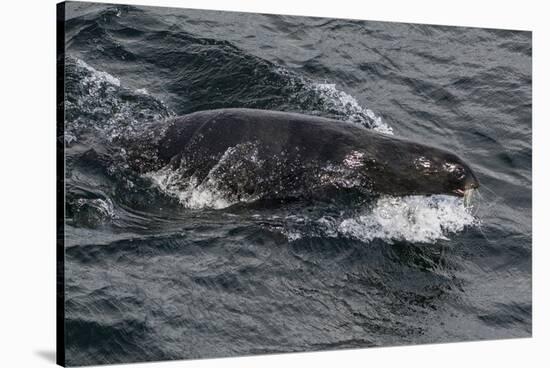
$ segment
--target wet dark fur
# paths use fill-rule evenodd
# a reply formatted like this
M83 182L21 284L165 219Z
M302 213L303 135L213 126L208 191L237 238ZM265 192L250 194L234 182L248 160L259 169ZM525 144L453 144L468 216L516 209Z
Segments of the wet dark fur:
M198 112L173 119L159 131L148 135L152 140L141 142L130 149L131 165L140 172L155 170L169 164L175 169L183 170L184 177L194 176L199 184L215 168L220 184L224 189L262 197L279 197L300 195L321 189L353 188L381 194L400 195L448 194L462 196L466 189L477 187L478 182L474 174L465 162L454 154L445 150L370 130L352 123L301 114L249 109L221 109ZM216 167L222 157L232 147L237 147L237 151L231 154L247 158L255 149L262 164L258 165L250 161L229 157L223 165ZM146 145L151 145L152 153L146 150Z

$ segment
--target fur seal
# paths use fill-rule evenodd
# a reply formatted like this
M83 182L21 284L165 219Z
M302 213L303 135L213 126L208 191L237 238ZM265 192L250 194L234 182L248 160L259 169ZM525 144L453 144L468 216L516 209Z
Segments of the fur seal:
M395 196L445 194L469 198L479 183L474 173L460 157L446 150L370 130L353 123L295 113L238 108L201 111L174 118L138 143L127 149L130 167L142 173L160 170L171 171L171 179L185 183L185 187L202 185L226 194L239 201L252 201L258 199L307 197L328 191L351 190L375 194L386 194Z

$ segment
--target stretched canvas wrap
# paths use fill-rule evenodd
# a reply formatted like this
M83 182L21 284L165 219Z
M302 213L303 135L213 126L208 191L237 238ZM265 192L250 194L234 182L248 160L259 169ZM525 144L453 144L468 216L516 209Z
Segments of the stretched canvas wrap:
M434 343L525 337L531 337L532 140L531 117L531 32L356 20L72 2L57 6L58 144L58 364L73 366Z

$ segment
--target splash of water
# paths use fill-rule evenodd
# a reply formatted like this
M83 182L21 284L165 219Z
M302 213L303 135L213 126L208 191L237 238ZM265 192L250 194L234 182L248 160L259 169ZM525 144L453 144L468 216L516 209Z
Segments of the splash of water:
M75 79L67 93L67 98L65 102L66 119L65 132L65 140L68 145L79 141L82 134L91 130L97 132L99 136L109 141L122 137L128 137L141 134L151 123L162 120L174 115L159 98L149 95L145 89L132 90L124 87L118 78L104 71L98 70L78 58L67 56L67 79Z
M228 207L239 202L251 202L258 199L257 195L247 194L242 192L236 193L226 188L229 182L237 180L233 186L238 187L248 177L255 175L252 171L262 166L263 161L258 158L258 143L246 142L233 147L229 147L205 177L201 181L194 175L189 177L185 175L187 163L183 158L179 168L173 169L169 165L159 170L147 173L146 176L152 179L163 192L178 199L183 206L193 209L210 208L219 209Z
M370 241L374 239L381 239L389 241L397 241L404 240L414 242L431 242L441 239L447 239L448 234L460 232L468 226L477 224L477 220L463 203L461 199L456 197L443 195L433 195L431 196L383 197L379 199L371 212L341 221L338 225L338 233L364 241Z
M336 84L325 82L318 82L310 80L304 76L298 75L282 67L278 67L275 71L279 74L287 79L290 84L298 89L298 95L302 95L305 91L305 95L312 95L321 102L323 112L336 115L343 118L348 121L382 133L392 135L393 131L392 127L385 123L382 118L369 109L360 105L356 98L345 92L337 88Z
M472 213L470 209L464 206L460 198L444 195L434 195L430 196L414 196L398 197L384 196L379 198L371 208L363 210L360 214L342 218L331 216L325 216L315 219L299 216L286 223L283 233L291 242L306 237L339 237L357 239L367 243L377 239L392 243L396 241L406 241L420 243L432 243L438 240L448 240L449 235L460 232L470 226L479 226L479 221Z
M340 111L346 116L349 121L357 123L379 132L392 135L393 134L393 130L390 126L383 122L381 117L377 115L371 110L361 106L355 98L347 93L336 88L336 84L324 83L314 83L310 85L312 89L316 91L322 99L327 107Z
M290 219L285 231L290 241L317 234L354 238L367 242L376 239L395 241L432 242L476 224L477 220L458 198L446 196L382 197L370 207L358 215L345 218L337 218L326 216L316 219ZM153 97L144 89L133 91L125 89L119 79L106 72L97 70L81 60L75 58L70 60L79 78L78 89L68 100L68 127L65 138L71 143L78 140L78 129L72 127L85 125L89 128L99 130L110 140L120 136L139 134L143 127L143 121L160 120L173 115L161 101ZM234 158L236 154L254 164L260 165L252 147L230 148L202 181L195 177L184 177L181 170L174 170L168 167L146 174L167 195L177 198L184 207L196 209L207 208L223 209L239 202L250 202L257 199L256 195L234 196L224 190L222 174L225 166L235 166ZM337 111L348 120L387 134L393 134L392 128L385 124L380 117L370 110L361 106L354 97L337 89L333 83L316 83L303 79L301 83L319 97L327 109ZM359 160L351 152L344 162L346 167L354 167ZM122 97L128 92L137 98L126 100ZM309 225L308 229L303 227L304 222ZM79 113L71 115L72 109ZM93 206L102 208L106 206Z

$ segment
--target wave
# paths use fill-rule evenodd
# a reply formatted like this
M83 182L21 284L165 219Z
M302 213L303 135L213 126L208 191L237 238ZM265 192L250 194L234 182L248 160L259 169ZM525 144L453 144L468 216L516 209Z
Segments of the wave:
M313 111L315 113L323 115L332 115L335 119L343 120L355 123L369 129L372 129L385 134L393 134L393 128L385 123L381 117L368 108L360 105L356 98L345 92L337 88L335 83L321 82L315 81L300 75L298 75L282 67L278 67L274 70L280 75L287 79L289 84L296 89L291 99L295 99L300 106L304 103L317 107L320 103L321 112Z
M162 192L179 200L182 205L190 209L200 209L207 208L220 209L229 207L237 202L231 200L222 192L216 188L217 180L210 176L204 181L200 183L194 176L189 179L183 177L180 171L172 170L167 166L157 171L144 174L148 177L160 188Z
M65 125L65 142L69 145L80 141L81 137L92 131L100 137L110 142L122 137L129 137L139 135L152 123L168 118L175 114L157 97L152 96L144 89L133 90L124 86L120 79L104 71L98 70L79 58L68 56L66 62L67 96L65 103L66 120Z
M147 128L147 124L164 120L175 115L175 110L168 107L159 96L150 93L146 88L130 89L124 86L120 78L105 71L96 69L80 58L68 55L66 63L67 67L66 77L71 88L67 90L65 139L67 144L76 143L81 135L91 129L97 131L109 141L122 137L135 136ZM335 84L317 82L278 66L271 66L270 73L276 73L290 89L283 92L288 93L288 108L306 113L325 116L331 116L337 119L352 122L386 134L393 134L393 129L371 110L359 104L356 98L337 88Z
M74 222L80 226L93 228L105 224L109 222L117 217L113 203L109 198L104 199L100 198L80 198L76 200L72 209Z
M247 180L251 179L264 165L264 161L258 158L259 144L251 142L246 142L227 149L217 163L212 168L204 179L200 180L194 175L187 177L184 173L188 170L182 161L179 168L173 169L170 164L159 170L145 174L152 179L164 193L176 198L187 208L196 209L207 208L222 209L240 202L252 202L260 198L259 194L247 193L245 188ZM228 190L229 185L233 190Z
M314 83L310 85L312 89L318 92L321 97L325 100L325 104L329 107L336 109L345 114L348 120L352 122L357 123L382 133L393 135L393 128L383 122L381 117L377 115L371 110L360 105L354 97L342 91L337 89L335 84L325 83Z
M477 226L481 223L472 213L470 208L464 206L460 198L444 195L434 195L430 196L414 196L398 197L384 196L379 198L370 209L363 210L360 214L343 218L331 216L323 216L314 220L300 216L287 224L283 232L291 242L306 237L342 237L356 239L367 243L377 239L392 243L396 241L404 241L420 243L432 243L438 240L447 240L450 234L457 233L470 226Z

